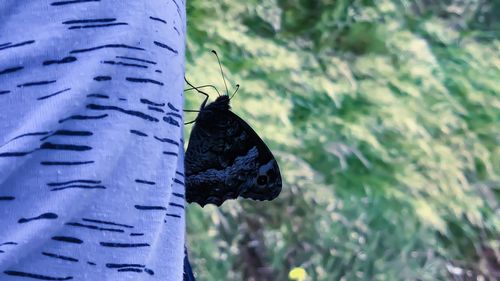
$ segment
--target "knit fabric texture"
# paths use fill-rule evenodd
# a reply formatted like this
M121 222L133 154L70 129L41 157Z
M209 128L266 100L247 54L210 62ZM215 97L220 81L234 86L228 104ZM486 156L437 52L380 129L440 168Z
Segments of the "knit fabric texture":
M182 281L185 237L185 208L183 162L183 90L185 39L185 3L180 0L67 0L0 0L0 281L25 280L149 280Z

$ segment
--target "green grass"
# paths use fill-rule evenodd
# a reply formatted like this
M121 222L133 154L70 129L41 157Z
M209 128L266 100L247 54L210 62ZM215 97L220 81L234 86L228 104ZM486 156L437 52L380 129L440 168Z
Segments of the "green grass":
M227 202L221 209L190 206L188 212L188 239L195 270L200 280L248 280L256 276L245 250L251 236L260 243L258 261L270 267L277 280L287 280L290 268L303 266L312 280L462 280L462 276L450 274L450 268L469 270L475 275L494 278L487 265L485 250L495 249L498 256L500 222L498 214L500 156L498 126L500 118L500 41L496 35L495 7L480 9L480 1L471 1L467 7L456 1L436 1L431 5L425 1L264 1L210 1L188 0L188 47L187 78L196 85L213 84L224 90L217 63L209 50L217 49L230 85L241 84L241 89L232 102L233 110L251 124L272 149L281 165L284 182L283 193L273 202ZM202 98L188 92L186 108L197 108ZM447 12L453 8L462 14ZM486 24L480 18L490 19Z

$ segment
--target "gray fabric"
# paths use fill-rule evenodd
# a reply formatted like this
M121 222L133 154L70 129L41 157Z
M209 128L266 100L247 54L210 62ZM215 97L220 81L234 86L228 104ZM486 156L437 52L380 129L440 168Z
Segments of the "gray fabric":
M185 225L184 206L182 93L184 68L185 7L181 0L156 1L114 0L37 1L0 0L0 280L182 280L183 268Z

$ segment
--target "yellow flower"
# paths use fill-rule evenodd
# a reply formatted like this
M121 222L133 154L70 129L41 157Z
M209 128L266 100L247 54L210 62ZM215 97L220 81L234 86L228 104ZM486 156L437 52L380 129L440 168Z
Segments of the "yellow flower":
M295 267L290 270L288 278L292 280L303 281L306 279L307 275L307 274L304 268L300 267Z

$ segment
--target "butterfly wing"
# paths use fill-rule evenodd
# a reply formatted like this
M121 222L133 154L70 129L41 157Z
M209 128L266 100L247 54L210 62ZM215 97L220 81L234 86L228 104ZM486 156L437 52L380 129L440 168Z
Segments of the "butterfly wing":
M243 120L235 114L228 110L216 111L202 110L198 116L197 120L192 130L185 156L186 182L186 198L189 203L195 202L203 206L210 203L219 206L226 200L235 198L239 196L256 200L272 200L278 196L282 187L281 176L277 162L269 149L252 128Z

